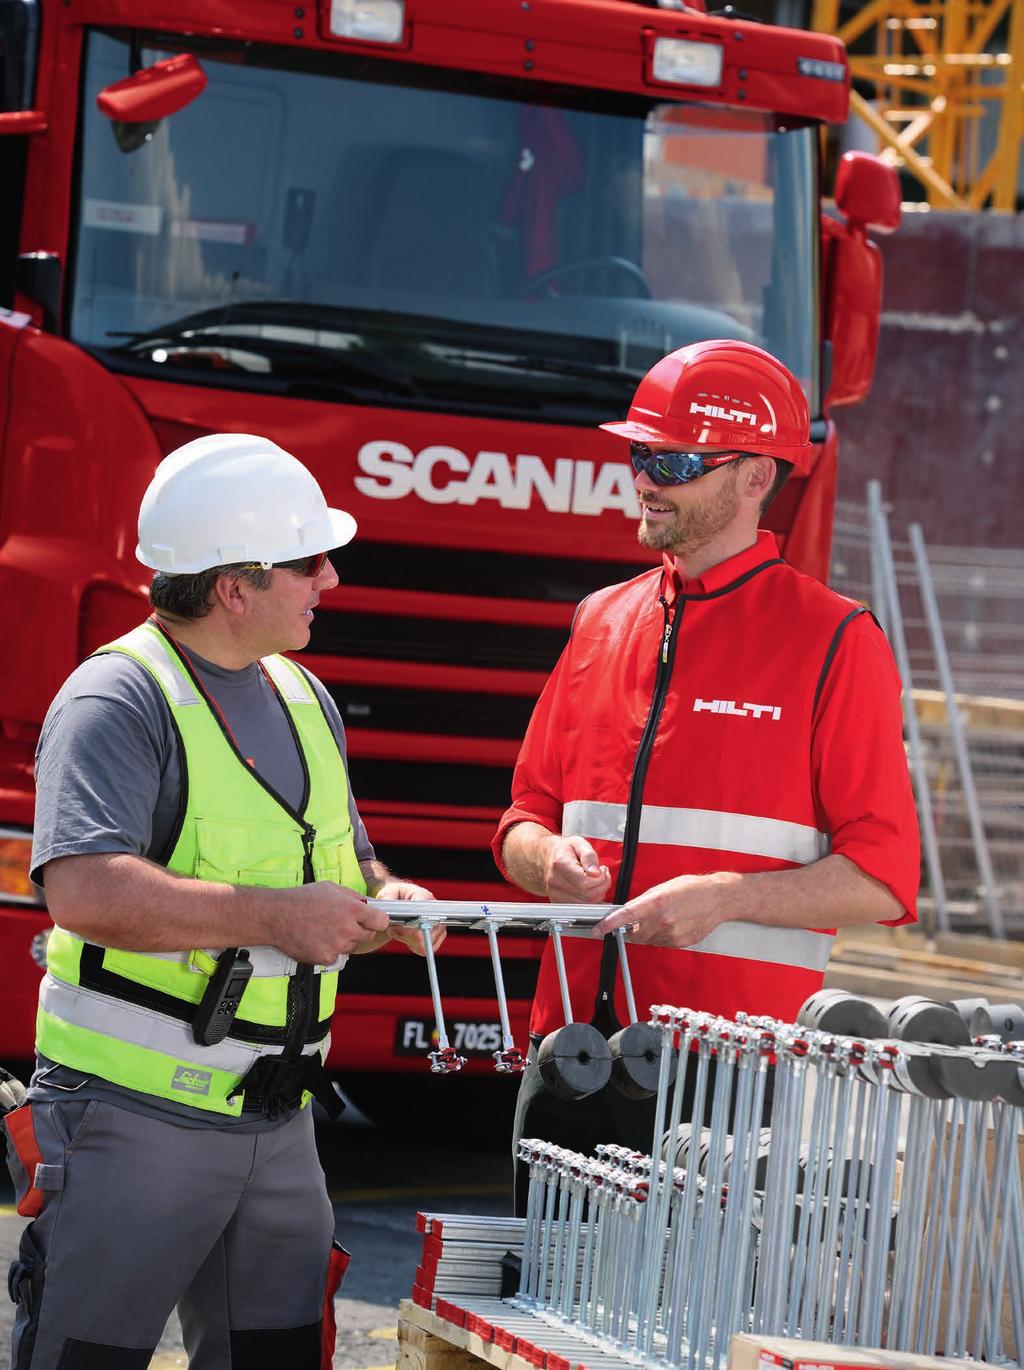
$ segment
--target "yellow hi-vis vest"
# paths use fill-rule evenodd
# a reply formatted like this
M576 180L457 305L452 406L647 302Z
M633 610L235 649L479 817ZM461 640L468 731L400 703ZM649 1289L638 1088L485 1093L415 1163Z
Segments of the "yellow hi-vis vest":
M240 1080L262 1056L325 1054L342 957L331 966L302 966L273 947L249 948L253 971L229 1034L218 1044L203 1047L195 1042L190 1023L222 949L201 948L175 953L143 953L100 947L57 927L51 934L37 1020L37 1050L48 1058L122 1086L215 1113L239 1115L244 1100L234 1093ZM275 655L260 663L282 702L293 729L307 779L305 802L295 811L254 774L208 700L188 663L154 621L149 621L100 650L126 653L152 673L165 698L179 739L184 810L167 869L196 879L285 889L318 880L333 880L362 894L366 889L355 851L349 811L347 776L337 743L310 682L294 663Z

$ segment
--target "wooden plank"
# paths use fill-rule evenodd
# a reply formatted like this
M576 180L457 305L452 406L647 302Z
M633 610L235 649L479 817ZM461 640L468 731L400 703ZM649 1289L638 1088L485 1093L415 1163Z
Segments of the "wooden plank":
M395 1370L481 1370L482 1364L489 1364L499 1370L535 1370L523 1358L483 1339L478 1335L437 1316L434 1312L404 1299L399 1308L398 1335L399 1352ZM403 1351L408 1346L409 1357L403 1360Z
M1006 973L1009 966L1015 966L1024 970L1024 942L998 941L980 934L940 933L930 940L919 924L892 928L875 925L860 925L841 929L836 938L835 955L856 955L860 951L883 950L893 955L937 955L944 958L971 960Z
M396 1370L479 1370L482 1361L465 1347L452 1342L447 1335L443 1337L411 1322L401 1316L398 1321ZM428 1311L411 1305L418 1313L434 1318ZM434 1319L438 1324L442 1320ZM449 1325L445 1324L446 1333Z
M913 994L943 1002L954 999L983 997L992 1002L1018 1002L1021 998L1020 986L1011 994L1006 986L982 981L947 978L934 974L930 975L907 967L892 969L855 964L831 963L826 973L824 983L826 988L837 988L853 994L874 998L894 1000Z
M926 939L920 927L885 928L878 925L844 929L839 933L825 977L826 986L880 998L898 998L914 993L941 1000L978 997L994 1002L1020 1002L1024 996L1024 943L998 942L986 937L958 934L941 934L933 940Z

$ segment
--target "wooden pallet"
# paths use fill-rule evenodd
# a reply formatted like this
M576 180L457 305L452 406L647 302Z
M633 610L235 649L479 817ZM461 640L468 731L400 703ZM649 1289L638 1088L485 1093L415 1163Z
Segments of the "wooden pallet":
M473 1299L458 1295L458 1304L438 1299L438 1312L405 1300L399 1307L397 1370L480 1370L486 1364L498 1370L636 1370L635 1362L610 1354L575 1334L495 1299Z
M398 1346L395 1370L477 1370L484 1364L494 1365L499 1370L532 1370L530 1363L514 1353L485 1340L477 1334L439 1317L436 1313L405 1300L400 1304L398 1326Z

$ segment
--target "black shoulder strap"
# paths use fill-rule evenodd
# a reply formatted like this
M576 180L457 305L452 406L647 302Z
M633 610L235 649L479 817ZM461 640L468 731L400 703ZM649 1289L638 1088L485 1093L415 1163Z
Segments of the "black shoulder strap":
M856 618L863 614L868 614L879 627L877 620L866 606L860 605L851 610L842 620L837 627L830 643L818 680L814 696L812 708L812 718L816 712L820 697L843 634L848 625Z

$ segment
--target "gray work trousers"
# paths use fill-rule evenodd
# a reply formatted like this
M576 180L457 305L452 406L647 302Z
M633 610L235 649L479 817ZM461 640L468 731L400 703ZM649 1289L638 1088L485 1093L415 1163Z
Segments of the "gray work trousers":
M191 1370L319 1370L321 1322L334 1225L308 1107L277 1129L240 1135L229 1128L191 1129L102 1102L69 1100L32 1105L35 1137L42 1160L34 1175L44 1206L23 1233L20 1256L12 1268L12 1295L16 1301L12 1370L141 1370L148 1365L172 1309L178 1308ZM19 1202L30 1180L12 1160Z

